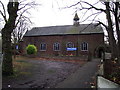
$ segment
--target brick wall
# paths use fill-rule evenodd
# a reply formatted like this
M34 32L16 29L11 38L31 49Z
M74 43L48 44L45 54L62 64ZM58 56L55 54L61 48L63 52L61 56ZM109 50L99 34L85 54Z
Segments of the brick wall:
M94 57L95 53L95 50L99 45L104 44L104 34L83 34L79 35L59 35L39 36L25 37L23 38L23 42L21 44L21 48L22 46L21 50L22 54L25 54L26 53L25 48L28 44L32 44L36 45L36 46L38 50L38 51L37 55L40 56L46 55L48 56L61 55L59 56L65 55L63 56L67 55L72 54L76 56L77 55L79 56L84 55L88 55L89 51ZM78 50L76 51L67 51L66 48L66 43L67 43L70 42L74 43L74 47L78 48ZM80 46L82 42L87 42L88 44L88 51L81 51L81 46ZM60 51L54 51L53 49L53 45L55 42L59 42L60 44ZM46 51L40 51L40 43L42 43L42 42L47 44L47 48Z

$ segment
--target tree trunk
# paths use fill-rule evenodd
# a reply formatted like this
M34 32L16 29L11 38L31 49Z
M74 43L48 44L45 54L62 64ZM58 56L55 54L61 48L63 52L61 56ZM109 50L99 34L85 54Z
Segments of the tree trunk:
M3 70L3 75L12 75L13 74L13 70L12 57L12 52L11 39L11 33L7 31L10 29L7 27L6 27L2 29L2 37L3 41L2 39L3 43L2 41L3 55L3 68L2 66Z
M116 30L118 41L117 45L118 47L118 57L120 60L120 34L119 21L118 14L119 16L119 10L118 12L119 6L119 2L115 2L115 7L116 5L115 9L115 13L114 14L115 18Z
M9 16L9 18L7 22L5 24L4 28L2 30L2 44L3 48L2 46L3 51L2 49L3 53L2 51L3 55L3 64L2 71L3 75L7 75L8 76L13 74L13 70L12 57L12 51L11 38L11 34L13 31L15 27L15 22L17 17L17 13L19 4L18 2L9 2L7 8Z
M110 9L109 2L105 2L106 10L106 14L108 25L108 31L107 29L109 39L110 49L111 47L112 58L116 58L117 56L117 48L116 41L114 37L114 35L112 23L110 12Z

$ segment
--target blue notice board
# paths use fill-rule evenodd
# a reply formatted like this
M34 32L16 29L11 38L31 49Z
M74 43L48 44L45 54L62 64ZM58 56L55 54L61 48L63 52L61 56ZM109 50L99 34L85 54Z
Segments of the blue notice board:
M67 48L67 51L76 51L78 49L76 48Z
M16 47L17 51L19 48L17 44Z

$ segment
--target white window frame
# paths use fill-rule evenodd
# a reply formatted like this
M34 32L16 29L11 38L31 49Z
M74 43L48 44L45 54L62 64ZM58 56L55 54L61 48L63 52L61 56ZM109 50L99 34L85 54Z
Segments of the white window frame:
M60 47L60 43L57 42L53 44L53 50L56 51L60 51ZM59 49L59 50L55 49L55 44L57 44Z
M82 42L81 45L81 51L88 51L88 43L86 42Z
M47 44L45 43L40 43L40 51L45 51L47 50ZM45 48L45 50L42 49L41 46L42 44L46 45Z

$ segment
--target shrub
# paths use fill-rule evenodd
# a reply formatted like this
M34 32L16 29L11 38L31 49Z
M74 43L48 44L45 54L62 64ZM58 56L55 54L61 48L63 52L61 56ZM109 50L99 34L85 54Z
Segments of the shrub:
M37 53L37 49L35 45L28 45L26 48L27 54L31 55L32 54L36 54Z

